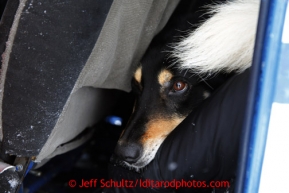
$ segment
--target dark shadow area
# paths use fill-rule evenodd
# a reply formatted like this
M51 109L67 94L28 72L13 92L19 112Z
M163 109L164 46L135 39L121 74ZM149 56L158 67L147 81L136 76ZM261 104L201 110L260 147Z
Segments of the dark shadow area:
M131 93L122 92L114 109L110 114L114 116L122 118L122 125L120 126L114 125L110 123L105 119L93 127L83 132L93 129L94 133L90 141L74 150L64 154L55 157L42 167L36 170L32 170L26 177L24 181L24 192L47 193L78 193L101 192L100 184L99 181L95 187L94 182L95 179L99 180L108 178L108 163L120 134L129 118L132 108L134 99ZM76 182L76 186L72 188L71 180ZM86 187L81 188L80 186L86 182Z

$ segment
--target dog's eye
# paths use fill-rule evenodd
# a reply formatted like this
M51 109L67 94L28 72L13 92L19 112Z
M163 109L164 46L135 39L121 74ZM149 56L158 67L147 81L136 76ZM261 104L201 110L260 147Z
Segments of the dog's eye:
M182 91L187 88L187 83L186 83L182 81L178 80L179 81L174 82L173 89L175 91Z

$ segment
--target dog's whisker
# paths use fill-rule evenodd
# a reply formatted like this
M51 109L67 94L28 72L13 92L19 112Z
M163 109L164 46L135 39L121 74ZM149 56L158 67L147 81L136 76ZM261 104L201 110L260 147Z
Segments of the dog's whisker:
M189 69L187 69L184 74L185 77L187 73L188 73Z
M201 80L209 87L213 90L215 89L204 79L204 78L199 75L198 75Z

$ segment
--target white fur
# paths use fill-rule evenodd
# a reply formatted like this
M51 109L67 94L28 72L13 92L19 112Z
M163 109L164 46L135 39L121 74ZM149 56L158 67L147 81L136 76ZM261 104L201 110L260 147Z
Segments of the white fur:
M197 73L205 74L223 71L228 72L236 71L241 72L250 67L252 60L254 45L259 9L260 0L233 0L222 4L210 6L210 13L215 14L188 36L174 46L173 57L175 57L180 69L190 69Z

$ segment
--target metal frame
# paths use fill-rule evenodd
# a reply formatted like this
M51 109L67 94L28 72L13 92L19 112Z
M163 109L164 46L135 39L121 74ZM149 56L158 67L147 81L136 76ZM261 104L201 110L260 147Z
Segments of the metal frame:
M284 40L284 25L289 25L287 20L284 24L285 18L286 10L288 4L288 0L263 0L261 4L258 27L253 66L253 71L251 79L251 87L249 97L248 111L243 142L238 179L236 192L241 193L258 193L261 178L263 179L265 174L263 170L269 171L263 167L264 156L268 149L272 149L271 144L266 146L267 140L272 134L268 137L269 122L271 126L273 113L272 108L275 103L289 104L289 42L282 42L282 34ZM271 180L272 184L267 184L267 190L262 182L262 192L267 191L269 186L277 187L285 187L284 181L279 181L283 179L277 179L278 174L266 173L266 175L272 175ZM273 192L286 192L288 188L286 189L279 189ZM279 131L275 126L269 128L274 132ZM276 146L273 148L282 148L288 150L289 147ZM272 158L270 154L266 154L266 160ZM282 154L274 154L274 156L279 156L281 160L283 155ZM289 122L284 121L287 126L283 125L289 129ZM274 113L280 113L280 109L275 109ZM270 167L277 167L273 163ZM288 117L289 120L289 109L287 109ZM286 155L286 150L282 153ZM286 174L286 168L283 169Z

